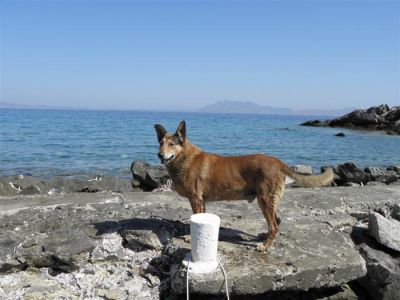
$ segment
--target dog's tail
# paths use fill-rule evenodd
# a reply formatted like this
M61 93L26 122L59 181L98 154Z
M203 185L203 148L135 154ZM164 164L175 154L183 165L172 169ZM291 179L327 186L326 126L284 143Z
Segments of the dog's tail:
M332 168L327 168L324 173L322 173L319 175L305 175L297 173L289 167L288 166L285 170L285 174L290 178L303 187L317 187L328 186L333 181L334 177L334 173Z

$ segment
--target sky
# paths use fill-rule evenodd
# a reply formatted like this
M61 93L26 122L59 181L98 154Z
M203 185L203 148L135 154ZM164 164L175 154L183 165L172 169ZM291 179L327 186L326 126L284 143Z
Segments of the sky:
M27 105L79 107L105 109L161 110L172 111L194 110L220 100L249 101L264 105L297 109L332 109L350 107L363 108L379 104L400 105L400 65L399 61L400 39L400 1L375 0L338 1L208 1L30 0L0 0L1 32L1 69L0 101Z

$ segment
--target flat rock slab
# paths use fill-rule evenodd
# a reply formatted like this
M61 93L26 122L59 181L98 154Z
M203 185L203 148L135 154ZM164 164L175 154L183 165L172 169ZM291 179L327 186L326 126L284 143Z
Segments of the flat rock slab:
M58 280L67 273L85 280L84 270L88 266L103 270L101 266L112 265L131 270L133 278L143 278L145 273L153 282L155 278L143 271L135 271L144 261L140 257L145 254L149 267L163 280L170 273L172 283L171 292L178 294L185 292L185 279L181 261L190 248L190 244L185 242L183 237L189 233L189 219L191 212L189 202L172 192L156 193L138 193L103 193L93 194L43 195L0 197L0 286L6 286L9 275L45 269L54 274L47 279ZM267 230L266 223L256 203L220 201L207 204L207 211L219 215L221 219L219 254L228 274L230 290L235 294L258 294L271 291L300 290L337 286L365 275L365 263L356 250L349 234L351 227L367 216L371 210L385 209L400 203L400 186L352 188L288 189L278 211L282 221L279 235L267 254L254 251L258 242L257 235ZM218 271L211 276L191 276L191 293L216 294L223 290L223 274ZM9 289L13 295L22 295L24 286L30 282L21 282L21 290ZM84 286L79 284L73 288L75 296L84 291ZM116 289L126 289L117 281L110 283ZM108 291L93 290L93 295L99 297ZM40 276L33 280L40 280Z
M393 219L388 219L376 212L372 212L369 217L369 234L377 240L377 241L385 246L397 251L400 251L400 221Z

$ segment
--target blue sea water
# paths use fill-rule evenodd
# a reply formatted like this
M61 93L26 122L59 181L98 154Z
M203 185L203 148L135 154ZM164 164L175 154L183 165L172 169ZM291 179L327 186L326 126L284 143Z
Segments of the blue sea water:
M350 161L362 166L377 166L400 165L400 136L392 136L369 132L330 128L303 127L298 125L304 121L322 117L314 116L281 116L259 115L149 112L119 111L69 110L0 109L0 175L28 174L44 176L103 173L109 175L130 176L129 166L133 160L143 160L154 164L159 163L157 157L158 145L153 125L160 122L170 131L174 131L181 120L186 119L188 138L207 152L213 152L225 155L234 155L260 153L276 156L289 164L307 164L318 170L321 165L334 165ZM342 130L347 136L342 139L333 135Z

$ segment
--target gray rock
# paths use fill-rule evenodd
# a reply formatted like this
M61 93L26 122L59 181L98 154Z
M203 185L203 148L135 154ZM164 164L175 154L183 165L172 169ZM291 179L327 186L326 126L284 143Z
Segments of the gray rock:
M338 132L340 133L335 134L335 136L340 137L345 137L346 135L342 132Z
M379 181L370 181L365 184L368 186L386 186L387 184L383 182Z
M0 205L0 299L21 299L83 298L120 297L124 299L157 299L184 293L186 284L181 262L183 257L191 248L183 239L189 232L188 220L191 214L190 203L173 192L155 193L103 193L95 194L85 193L1 197ZM207 211L221 216L219 254L230 279L231 296L245 297L261 293L285 293L293 299L300 293L305 300L316 289L322 293L318 299L332 295L332 289L338 289L350 281L364 276L366 272L364 260L355 249L349 233L358 220L350 215L366 215L369 210L400 204L400 186L386 187L303 189L287 190L278 212L282 221L278 237L267 254L254 251L258 242L257 234L267 230L266 223L258 207L245 201L230 202L226 201L207 203ZM204 294L219 295L224 280L220 272L201 280L191 276L191 291Z
M307 175L311 175L313 174L313 170L311 166L301 165L294 165L290 167L295 171L295 172Z
M388 219L377 213L376 212L372 212L369 217L369 234L373 237L380 243L385 246L400 252L400 222L396 220L392 219Z
M125 239L127 247L136 251L142 251L148 249L161 249L165 243L167 243L172 237L175 231L174 227L168 222L160 219L132 219L121 224L121 236Z
M340 165L338 165L337 170L341 180L344 182L342 183L349 182L358 183L358 184L362 183L364 184L370 181L370 174L365 173L364 171L357 167L354 163L348 162L347 163Z
M400 288L400 258L394 258L388 254L382 251L374 249L364 243L360 245L360 252L365 260L367 265L368 272L366 276L359 279L356 281L360 284L367 290L369 295L372 299L387 300L398 299Z
M18 189L18 188L12 186L9 181L8 178L0 177L0 196L10 196L15 195L20 192Z
M161 185L166 183L170 178L166 169L165 166L161 165L157 166L153 166L145 162L141 161L134 161L131 165L131 170L134 181L140 182L140 188L146 191L151 191L155 189Z
M387 171L395 171L399 176L400 174L400 166L389 166L388 168L387 166Z
M379 181L386 182L388 183L396 180L396 176L397 176L396 172L392 170L383 170L377 167L366 167L365 170L365 172L369 173L371 176L371 180L375 181Z

